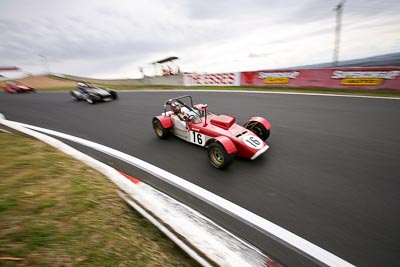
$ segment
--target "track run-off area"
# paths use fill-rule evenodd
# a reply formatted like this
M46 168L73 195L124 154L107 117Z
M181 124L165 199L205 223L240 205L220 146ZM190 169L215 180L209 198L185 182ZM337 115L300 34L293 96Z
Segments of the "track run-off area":
M19 95L0 93L0 111L7 119L46 128L86 139L115 149L145 161L176 175L270 221L357 266L396 266L398 261L400 233L400 214L397 209L400 202L400 171L399 167L400 151L400 99L268 93L195 91L133 91L119 93L120 98L116 101L91 105L85 102L75 102L67 92L43 92ZM208 161L206 150L173 137L163 141L156 137L151 126L152 117L161 113L165 99L191 93L196 103L207 103L210 111L217 114L235 115L238 124L242 124L252 116L266 117L272 124L271 136L267 141L271 148L255 161L238 159L226 170L221 171L212 167ZM209 214L230 230L268 252L277 248L270 247L268 240L257 232L214 214ZM136 171L122 163L82 148L81 150L92 154L104 162L133 175L137 175ZM163 190L164 185L155 179L141 175L143 181ZM272 255L281 260L285 257L275 251ZM174 189L164 189L173 196ZM184 200L190 201L189 197L179 196Z

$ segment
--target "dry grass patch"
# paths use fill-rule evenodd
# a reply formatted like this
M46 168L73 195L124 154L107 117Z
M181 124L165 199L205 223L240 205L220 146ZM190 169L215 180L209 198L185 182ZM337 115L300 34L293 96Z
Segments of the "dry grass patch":
M138 213L125 204L117 195L115 186L105 177L97 173L89 167L65 155L41 142L14 134L0 133L0 258L9 257L24 259L20 261L0 259L0 266L199 266L194 261Z

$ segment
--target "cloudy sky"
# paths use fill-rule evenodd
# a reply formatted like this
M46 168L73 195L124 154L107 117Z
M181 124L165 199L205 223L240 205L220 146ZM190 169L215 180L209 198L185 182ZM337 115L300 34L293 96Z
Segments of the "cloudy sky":
M149 71L149 63L172 55L181 58L176 62L184 72L218 72L283 68L332 61L333 56L335 24L335 7L340 0L212 0L107 0L0 0L0 66L17 66L26 72L35 74L49 72L101 78L135 78L141 76L137 68L142 67ZM345 60L396 52L400 52L400 0L346 0L344 7L342 25L341 46L339 60Z

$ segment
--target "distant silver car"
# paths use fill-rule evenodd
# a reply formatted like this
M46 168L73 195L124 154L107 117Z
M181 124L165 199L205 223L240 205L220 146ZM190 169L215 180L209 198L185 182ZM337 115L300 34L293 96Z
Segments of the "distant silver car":
M105 102L114 100L118 99L118 95L116 91L108 89L105 89L99 88L82 81L78 81L80 82L77 82L77 88L74 90L70 92L73 98L77 100L77 101L84 100L91 104L95 104L97 102Z
M31 92L35 92L35 89L29 86L23 84L19 82L7 82L6 84L2 86L5 91L9 93L22 93Z

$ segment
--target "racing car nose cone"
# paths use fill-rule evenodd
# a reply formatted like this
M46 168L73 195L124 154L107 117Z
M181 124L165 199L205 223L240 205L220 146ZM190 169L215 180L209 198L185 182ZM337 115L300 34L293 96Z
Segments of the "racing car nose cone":
M266 145L261 149L259 150L251 157L251 160L254 160L255 159L265 152L270 148L268 147L270 146Z

